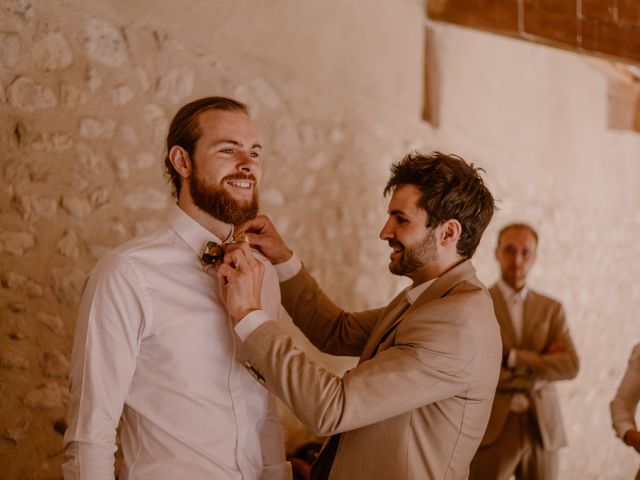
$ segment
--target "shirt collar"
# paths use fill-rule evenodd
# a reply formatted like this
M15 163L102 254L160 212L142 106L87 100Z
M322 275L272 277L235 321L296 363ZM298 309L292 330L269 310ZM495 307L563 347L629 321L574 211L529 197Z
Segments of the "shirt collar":
M182 240L190 246L199 257L200 257L206 246L208 241L214 241L220 244L223 243L217 236L205 228L185 212L175 203L168 214L168 224Z
M525 300L528 294L528 289L526 285L520 290L516 291L505 282L504 280L500 279L497 283L498 287L503 295L507 300L521 302Z
M430 286L436 281L438 277L432 279L422 283L417 286L407 289L405 294L407 300L409 304L413 304L417 300L419 296L427 290L429 286Z

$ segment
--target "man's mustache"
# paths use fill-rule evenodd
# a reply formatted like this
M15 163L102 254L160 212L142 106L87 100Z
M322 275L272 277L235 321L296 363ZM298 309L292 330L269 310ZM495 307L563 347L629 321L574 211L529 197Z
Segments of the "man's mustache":
M237 174L233 174L223 177L222 181L235 180L250 180L254 182L258 182L257 181L254 175L250 173L235 173Z

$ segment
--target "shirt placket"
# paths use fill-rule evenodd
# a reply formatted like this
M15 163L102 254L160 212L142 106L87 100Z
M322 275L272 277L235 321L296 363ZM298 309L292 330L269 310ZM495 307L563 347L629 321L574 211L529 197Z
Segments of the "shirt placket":
M510 301L510 312L514 325L514 330L516 334L517 345L521 346L523 340L524 326L524 313L523 309L524 305L524 296L519 292L512 295ZM510 407L511 410L518 413L522 413L528 410L530 406L530 402L527 396L517 391L511 398Z
M229 389L234 413L237 435L236 462L243 478L247 479L251 478L250 473L252 469L247 456L243 454L248 449L247 432L249 425L247 411L243 404L247 400L244 396L243 379L244 367L235 360L237 353L237 347L231 320L227 318L228 323L229 333L232 339L232 353L229 377Z

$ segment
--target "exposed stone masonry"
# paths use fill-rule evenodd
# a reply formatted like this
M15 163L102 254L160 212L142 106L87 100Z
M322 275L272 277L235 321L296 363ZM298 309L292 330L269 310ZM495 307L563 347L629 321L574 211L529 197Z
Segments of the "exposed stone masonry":
M349 166L336 167L347 139L340 118L325 128L292 119L289 106L276 86L260 75L248 76L240 83L232 67L144 23L129 20L116 23L78 8L69 1L56 10L52 5L24 0L9 0L0 4L0 134L2 189L0 193L0 312L0 470L4 479L60 478L61 450L68 397L67 378L77 304L86 275L99 256L128 238L153 229L163 221L170 199L170 190L163 177L163 143L169 120L179 105L200 95L225 94L246 101L260 123L273 162L267 168L261 203L265 210L285 207L293 213L279 222L291 241L300 243L308 234L333 240L339 237L335 227L321 227L331 215L328 210L311 231L289 220L321 208L326 196L337 198L336 186L329 177L340 169L346 174ZM277 178L284 190L298 189L307 199L300 205L288 205L282 189L270 186L269 178ZM288 167L297 158L305 158L311 173L301 182L289 174ZM372 290L370 281L359 282L357 290ZM389 295L395 284L374 287ZM354 229L368 217L352 221ZM361 175L363 181L377 171ZM365 251L361 262L369 263ZM386 164L378 170L384 175Z

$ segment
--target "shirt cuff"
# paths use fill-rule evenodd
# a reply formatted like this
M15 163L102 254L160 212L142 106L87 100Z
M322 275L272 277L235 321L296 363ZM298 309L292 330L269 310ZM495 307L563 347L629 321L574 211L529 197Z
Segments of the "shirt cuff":
M277 273L280 284L281 283L286 281L298 274L302 268L302 263L300 259L299 259L294 252L291 257L286 261L282 263L274 265L274 267Z
M517 352L516 354L516 349L512 348L513 349L510 349L507 361L507 366L512 369L515 368L516 364L516 358Z
M260 326L271 320L265 311L261 310L253 310L240 320L236 325L234 329L239 338L243 341Z

